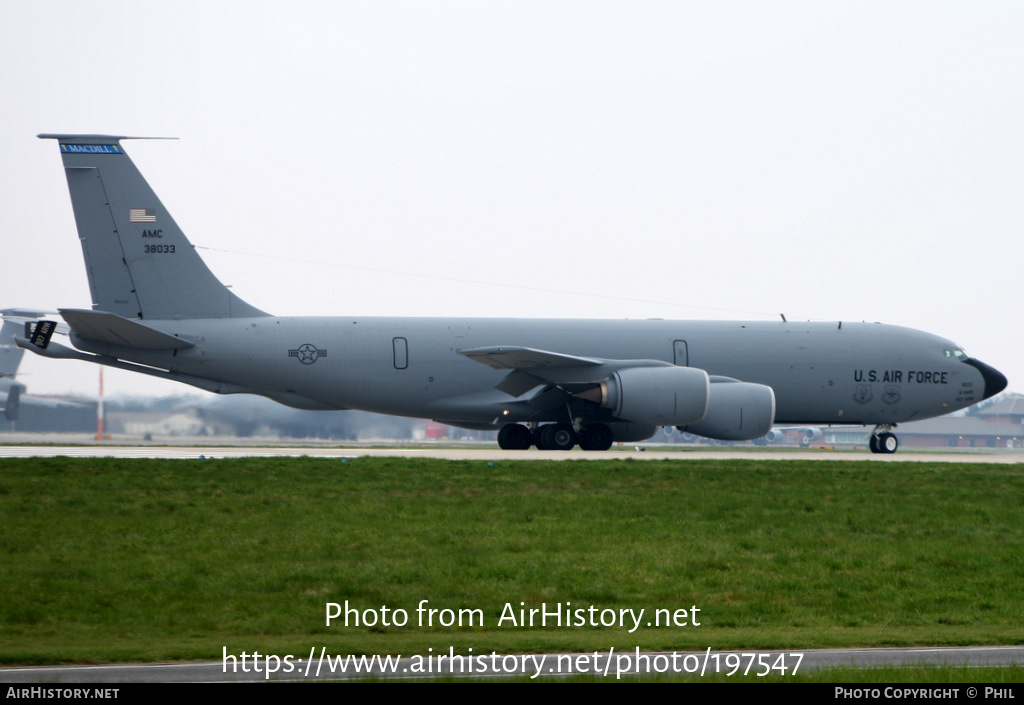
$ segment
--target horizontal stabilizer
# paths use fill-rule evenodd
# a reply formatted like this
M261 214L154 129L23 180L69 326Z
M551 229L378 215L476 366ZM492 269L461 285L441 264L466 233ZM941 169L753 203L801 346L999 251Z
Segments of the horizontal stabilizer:
M180 349L193 347L194 343L157 330L137 321L125 318L109 312L78 309L58 309L61 315L69 325L73 333L80 338L112 345L148 350L157 350Z
M5 345L13 345L14 336L30 335L29 331L45 319L55 319L59 314L55 311L51 311L32 309L19 309L12 308L0 310L0 316L2 316L3 324L0 328L0 352L2 352ZM67 336L70 330L66 323L49 320L53 325L50 335L54 333ZM1 368L0 373L5 372Z
M26 321L32 321L44 318L55 316L57 312L50 310L18 308L8 308L0 310L0 315L5 320L12 320L20 324ZM66 330L62 332L66 334Z

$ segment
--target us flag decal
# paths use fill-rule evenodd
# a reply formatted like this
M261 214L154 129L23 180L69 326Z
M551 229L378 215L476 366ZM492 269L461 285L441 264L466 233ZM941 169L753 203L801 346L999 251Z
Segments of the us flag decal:
M148 209L134 208L129 209L131 223L151 223L156 221L155 209L147 208Z

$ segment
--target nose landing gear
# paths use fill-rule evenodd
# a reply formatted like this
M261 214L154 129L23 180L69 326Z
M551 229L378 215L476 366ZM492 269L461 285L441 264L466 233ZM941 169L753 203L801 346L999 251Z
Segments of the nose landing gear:
M891 432L892 425L878 425L869 437L869 448L872 453L881 454L893 454L899 449L899 441L896 435Z

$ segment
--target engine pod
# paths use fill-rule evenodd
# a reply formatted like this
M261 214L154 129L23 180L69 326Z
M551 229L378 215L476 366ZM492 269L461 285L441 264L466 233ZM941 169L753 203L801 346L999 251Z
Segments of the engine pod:
M773 389L765 385L736 381L723 381L710 384L710 401L706 416L698 422L676 426L680 431L720 440L742 441L760 438L771 430L775 414L775 399Z
M657 433L658 427L655 425L620 422L615 422L606 425L611 429L614 442L625 443L631 443L640 442L649 439Z
M708 410L710 381L707 373L699 369L686 367L667 366L626 368L618 371L594 388L581 393L576 396L596 403L612 412L615 417L623 421L652 426L668 426L694 423L703 419Z

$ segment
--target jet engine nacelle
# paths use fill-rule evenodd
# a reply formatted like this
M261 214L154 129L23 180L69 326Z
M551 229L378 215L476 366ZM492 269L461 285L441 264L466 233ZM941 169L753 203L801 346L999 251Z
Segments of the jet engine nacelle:
M695 368L671 366L659 367L633 367L619 370L595 388L576 395L612 410L613 415L625 421L651 426L667 426L694 423L704 418L708 410L710 382L707 372Z
M801 445L807 447L813 442L820 440L823 436L822 430L818 427L810 427L803 430L801 437Z
M653 425L630 423L611 423L607 426L612 430L613 442L632 443L643 441L649 439L657 433L658 427Z
M754 440L766 435L771 430L775 413L775 399L773 390L769 386L732 380L717 382L710 385L710 401L708 411L704 419L696 423L677 426L680 431L692 433L712 439L733 441Z

